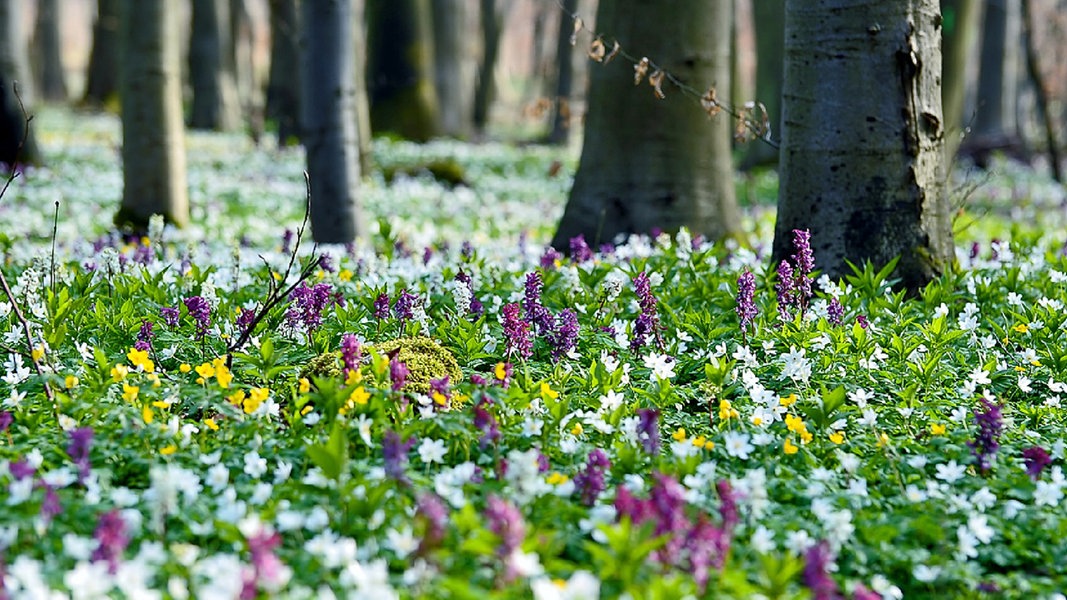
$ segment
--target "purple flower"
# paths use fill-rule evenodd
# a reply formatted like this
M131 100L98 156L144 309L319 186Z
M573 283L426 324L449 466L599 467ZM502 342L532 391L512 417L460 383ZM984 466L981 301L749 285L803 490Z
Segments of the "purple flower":
M1051 464L1052 460L1048 452L1036 445L1023 450L1022 454L1028 475L1035 481L1039 479L1044 469ZM3 427L0 427L1 432Z
M375 318L380 321L388 318L390 309L390 300L388 294L383 292L375 300L373 304L373 313Z
M525 320L535 326L536 333L542 335L550 333L554 328L554 319L550 312L540 303L540 296L543 285L541 275L535 271L525 275L525 295L524 300Z
M194 320L196 324L196 339L199 340L203 339L210 326L211 307L209 302L201 296L194 296L183 299L183 301L190 315Z
M552 347L552 354L553 360L557 361L576 347L579 331L579 327L578 318L574 311L568 308L561 311L558 317L558 322L555 329L549 336L549 341Z
M578 263L583 263L593 258L593 253L582 234L569 239L569 244L570 254L573 260Z
M797 294L795 289L794 272L792 265L788 261L782 260L777 269L777 280L775 288L776 290L779 314L782 320L790 320L792 313L791 308L797 307Z
M351 372L359 372L359 367L362 356L360 344L357 337L353 334L347 333L342 336L341 343L341 356L343 364L343 376L346 382Z
M386 475L401 483L409 483L405 472L408 462L407 453L416 441L414 436L402 441L398 432L391 430L385 433L382 443L382 450L385 463L385 471Z
M129 542L129 538L125 522L116 508L100 515L94 534L94 539L99 543L91 557L93 561L107 561L109 573L113 575L117 572L121 558Z
M440 545L445 536L448 517L448 507L439 496L433 493L425 493L419 496L416 506L416 519L420 520L424 525L423 535L416 553L418 555L424 555Z
M810 276L815 267L813 254L810 244L810 230L793 229L792 233L795 252L791 257L796 268L796 287L800 297L802 307L812 295L811 280Z
M450 381L450 376L446 376L436 379L431 379L429 382L430 389L429 391L432 398L436 393L443 397L446 401L451 398Z
M89 474L91 466L90 465L89 453L92 442L94 431L92 427L74 428L69 434L70 441L67 448L67 452L70 457L79 470L79 481L84 480Z
M430 246L426 246L423 251L422 262L424 266L429 263L433 256L433 250Z
M488 529L498 537L500 542L496 549L497 555L505 560L505 580L511 580L517 573L514 566L510 564L510 559L525 539L526 527L521 513L516 506L494 494L489 496L484 514Z
M413 319L415 315L414 310L418 300L417 296L411 293L405 288L400 293L397 298L393 308L394 315L401 323L401 329L406 322Z
M42 482L41 486L45 489L45 495L40 508L40 516L46 523L50 522L56 516L62 513L62 507L58 496L53 486Z
M32 477L36 472L36 467L32 466L26 459L20 459L9 463L8 469L11 476L16 480L21 480L28 477Z
M325 309L334 304L344 306L343 296L339 292L335 292L329 284L323 283L308 286L305 281L290 293L289 298L291 304L286 313L286 321L288 326L294 329L303 327L309 335L322 324L322 314Z
M502 388L507 389L510 384L510 381L513 374L513 365L509 362L504 362L502 367L503 373L503 378L499 377L499 372L494 368L494 382L502 387Z
M547 247L541 257L539 263L543 269L550 269L555 268L556 262L562 259L562 255L558 251L551 247Z
M241 309L235 322L236 328L241 334L245 334L252 326L256 316L256 310Z
M857 584L853 591L853 600L882 600L882 595L871 590L862 584Z
M856 323L859 324L862 329L866 329L870 326L868 320L865 315L860 314L856 316Z
M319 257L318 264L319 268L326 272L331 273L336 272L336 268L333 261L334 261L333 257L328 253L324 253Z
M808 548L805 554L805 564L802 576L803 584L810 589L812 593L813 600L838 600L842 598L835 581L829 576L829 567L831 562L830 545L825 539Z
M295 235L292 230L288 228L284 230L282 238L282 247L281 252L285 254L289 253L291 249L291 245L294 239Z
M247 538L253 572L251 577L245 581L245 588L242 592L242 597L256 598L256 586L266 589L275 589L284 584L288 575L285 566L274 552L281 542L281 538L277 532L261 531Z
M9 412L0 410L0 435L7 430L13 422L14 419L12 414Z
M404 362L401 361L396 358L392 358L390 361L390 373L391 387L392 391L400 391L405 384L406 378L409 374L409 370Z
M480 449L485 449L488 444L497 442L501 439L501 434L498 423L495 417L487 408L493 403L489 398L483 396L482 400L474 407L474 427L482 432L479 442Z
M728 480L722 479L717 482L716 489L720 499L720 515L724 530L732 531L740 521L739 517L736 494Z
M992 467L992 462L999 447L999 439L1002 429L1002 419L1000 407L984 397L980 400L984 410L976 410L973 419L978 429L973 440L967 443L976 459L979 470L985 473Z
M170 327L175 327L179 324L180 312L178 308L166 307L161 307L160 312L161 317L166 325Z
M642 408L637 410L637 415L639 419L637 427L637 437L641 442L646 452L651 455L658 454L660 447L660 435L658 421L660 413L658 409Z
M142 342L150 349L154 334L153 330L154 324L152 321L147 320L143 320L137 336L137 341Z
M641 309L641 313L636 320L633 331L633 338L630 345L630 350L636 354L645 343L647 336L652 335L658 339L659 322L657 308L657 301L651 291L651 283L646 273L641 271L633 280L636 295Z
M484 311L484 305L474 296L474 287L472 277L468 274L461 271L456 275L455 279L466 284L468 289L470 292L470 303L468 308L468 312L476 317L481 315Z
M610 462L606 454L601 449L596 448L589 454L585 469L574 476L574 483L581 496L581 502L587 506L594 506L599 495L606 489L605 473L610 467Z
M464 262L469 262L473 260L475 251L473 246L469 240L465 240L461 246L461 256Z
M504 306L502 310L502 321L506 342L506 353L510 355L514 354L523 359L527 359L532 355L533 341L530 330L530 324L519 317L520 307L517 303L511 303Z
M737 281L738 288L737 301L735 309L740 321L740 327L743 334L746 334L749 326L758 313L757 308L754 303L754 295L756 286L754 274L746 269L739 277Z
M829 323L836 326L842 323L844 315L844 308L838 299L834 298L829 301L827 308L827 319Z

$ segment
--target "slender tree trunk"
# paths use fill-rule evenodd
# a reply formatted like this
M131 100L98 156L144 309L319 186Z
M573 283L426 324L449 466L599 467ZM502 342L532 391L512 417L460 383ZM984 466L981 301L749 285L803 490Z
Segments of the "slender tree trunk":
M360 173L365 176L372 171L374 164L372 149L373 132L372 127L366 79L368 49L367 40L367 29L365 16L366 6L365 0L354 0L353 11L352 39L355 50L355 64L353 76L355 109L357 133L357 142L359 149Z
M270 0L271 57L267 88L265 113L268 119L273 120L277 128L278 146L284 146L299 142L300 98L300 26L297 0Z
M193 95L189 123L191 128L224 131L232 131L240 126L240 106L235 77L235 63L231 33L229 0L192 0L192 25L189 49L189 72Z
M21 2L0 2L0 171L20 165L39 165L42 159L31 127L27 132L27 117L19 100L28 108L29 94L32 90L32 83L28 78L25 38L22 34L23 15Z
M574 32L574 22L570 15L577 12L578 0L563 0L563 10L560 15L560 20L557 34L556 55L555 99L551 128L547 139L551 144L566 145L570 137L571 109L570 103L572 94L574 78L573 53L574 46L570 43Z
M961 151L972 157L977 165L985 167L992 151L1022 152L1022 143L1018 134L1017 101L1020 91L1020 57L1019 53L1021 33L1020 8L1017 2L991 2L986 5L982 21L980 60L975 118L970 135L963 139Z
M368 24L367 37L369 63L367 70L371 125L375 133L391 132L415 141L425 141L440 134L440 117L432 70L434 65L430 0L372 0L367 3Z
M188 223L189 215L180 72L180 47L176 14L177 4L168 0L122 0L122 38L124 42L121 81L123 145L122 149L124 184L122 204L115 220L118 226L145 230L151 215L159 214L175 225L182 226Z
M755 98L766 107L770 125L771 139L781 140L782 122L782 96L784 32L785 9L783 0L752 0L754 18L757 53ZM779 156L777 148L758 140L749 143L742 166L746 168L765 165L777 165Z
M946 156L950 165L954 158L969 120L969 116L964 115L964 110L970 66L977 58L975 50L982 10L982 4L976 0L942 0L942 13L945 18L944 27L942 95L946 132Z
M119 33L120 27L120 0L98 0L97 16L93 28L93 40L88 69L86 89L83 102L91 106L116 106L119 90L119 68L121 42Z
M440 106L441 130L446 135L463 139L469 136L471 129L471 110L473 83L472 61L469 51L469 33L466 29L467 17L467 3L461 0L433 0L434 57L435 63L435 86Z
M480 14L482 27L483 45L483 52L482 59L479 65L474 96L473 121L476 132L480 135L484 135L488 123L490 110L493 101L495 81L494 75L499 51L499 41L503 24L503 13L498 9L496 0L480 0Z
M36 103L37 95L27 54L28 42L24 24L26 20L25 9L26 3L21 0L6 0L0 2L0 52L0 72L4 73L9 81L17 83L19 95L25 105L30 107Z
M59 15L59 0L39 0L36 27L34 39L38 88L42 99L47 101L64 102L67 98L67 90L62 59L62 50Z
M321 243L349 243L366 233L358 204L359 170L359 149L355 107L356 94L354 81L356 50L353 42L354 10L355 0L335 0L330 2L308 1L303 2L302 22L304 32L301 57L302 117L302 140L306 149L308 172L311 182L311 225L314 240Z
M1055 120L1052 115L1049 88L1039 63L1037 45L1034 38L1035 23L1034 23L1030 0L1021 0L1023 34L1025 39L1026 60L1027 72L1034 87L1037 110L1042 122L1052 175L1057 182L1064 183L1058 137Z
M809 229L817 268L834 280L852 272L845 261L861 265L868 260L881 267L900 255L896 274L907 289L918 290L950 267L954 259L949 202L945 191L944 130L941 108L940 11L936 0L787 0L785 34L784 122L778 214L773 255L776 262L792 255L792 229Z
M618 58L605 65L594 65L590 81L589 102L581 159L569 200L551 245L566 250L571 239L581 234L591 246L614 241L619 234L648 233L657 228L670 232L686 225L693 233L719 238L740 233L740 219L735 200L730 146L732 123L724 114L710 120L691 99L667 83L663 84L664 99L657 98L646 80L634 87L634 66ZM729 98L729 57L730 0L684 0L660 7L657 19L648 19L638 0L601 0L596 18L599 31L611 32L625 48L639 49L667 71L694 88L715 83L719 97ZM614 40L604 41L610 49Z

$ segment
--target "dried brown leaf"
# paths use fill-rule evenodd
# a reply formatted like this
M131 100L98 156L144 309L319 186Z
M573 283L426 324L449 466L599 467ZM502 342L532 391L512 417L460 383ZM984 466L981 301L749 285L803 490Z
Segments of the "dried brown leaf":
M606 49L601 39L596 37L591 44L587 55L593 60L597 62L603 62L606 54Z
M647 57L643 57L639 62L634 65L634 85L639 85L647 74L650 62Z
M664 99L665 95L662 90L662 84L666 75L662 70L658 69L650 75L648 79L650 85L654 88L654 92L657 98Z
M715 117L722 110L717 100L717 93L715 87L710 87L701 98L701 105L709 117Z
M619 41L615 40L611 51L607 55L604 59L604 64L608 63L620 52L621 48Z
M581 17L574 17L574 25L572 34L570 38L570 43L573 47L577 42L577 37L579 33L584 27L584 23Z

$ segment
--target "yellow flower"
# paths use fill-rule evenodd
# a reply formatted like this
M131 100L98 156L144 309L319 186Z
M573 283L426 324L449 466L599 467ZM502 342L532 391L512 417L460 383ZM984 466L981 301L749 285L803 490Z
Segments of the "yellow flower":
M757 426L762 426L764 422L763 418L759 415L753 415L750 419L751 423Z
M839 431L829 434L829 438L834 444L839 445L843 443L844 439L844 433Z
M1031 365L1039 367L1043 365L1042 364L1039 359L1035 359L1031 361L1030 362Z
M133 403L137 399L139 392L139 386L133 386L123 383L123 391L122 398L128 402Z
M191 365L187 363L182 363L179 367L179 371L182 373L189 373L192 369Z
M142 410L142 418L146 424L152 424L154 417L154 413L149 405L145 405Z
M708 442L705 436L701 435L692 439L691 444L698 448L705 448Z
M546 482L552 485L561 485L567 482L569 479L566 475L558 472L551 472L546 478Z
M1025 367L1020 366L1017 366L1013 367L1013 369L1018 372L1024 372L1026 371Z
M150 405L161 410L169 408L170 404L165 401L154 401Z
M800 417L793 415L786 415L785 420L788 430L795 433L802 434L807 433L806 425Z
M215 368L210 362L206 362L196 367L196 373L206 380L207 379L215 375Z
M784 407L788 407L796 403L797 397L795 393L788 396L780 398L780 404Z
M144 350L140 350L136 348L131 348L127 354L127 358L133 366L139 368L146 373L150 373L154 372L154 363L149 356L148 352Z
M310 405L305 405L300 411L300 415L302 416L306 415L314 410L314 407Z
M1019 333L1027 333L1028 331L1028 326L1025 324L1020 324L1022 323L1018 324L1012 328L1013 330Z
M721 399L719 405L719 416L720 420L725 421L729 420L731 418L735 418L739 417L739 412L733 408L729 400Z
M785 454L790 455L798 453L799 448L791 442L791 440L787 438L784 443L783 449Z
M498 380L505 380L507 376L506 364L503 362L498 362L495 367L494 372L495 378Z
M73 375L67 375L65 379L64 384L65 388L69 390L75 388L79 383L79 378Z
M252 388L249 393L249 397L244 401L243 406L244 412L247 414L253 414L269 396L270 391L269 388Z
M351 281L354 274L351 270L347 269L342 269L338 274L339 280L345 282Z
M883 447L887 445L889 441L889 436L884 432L879 435L878 442L878 447Z
M219 427L213 418L204 418L204 423L210 430L214 431L218 431Z
M672 434L672 438L677 441L684 441L686 438L686 432L684 428L679 428Z
M246 392L243 390L238 390L228 396L228 399L232 405L238 407L242 406L246 397Z
M543 398L556 399L559 397L559 392L552 389L550 385L546 382L542 382L540 385L540 393Z
M127 366L123 364L118 364L111 368L110 373L111 376L114 381L117 382L124 380L127 376L129 371Z
M358 383L362 380L362 375L360 369L354 369L349 371L345 381L345 385L354 385Z
M177 446L172 444L164 447L160 449L160 454L166 456L174 454L178 450Z
M150 382L153 388L157 388L161 386L161 382L157 374L153 373L148 373L147 378Z
M359 386L352 391L349 397L349 401L359 405L367 405L370 395L363 386Z
M31 355L32 359L35 362L39 361L45 356L45 351L43 346L39 346L32 349Z
M304 394L308 393L311 388L310 382L308 378L300 378L298 384L298 389L299 393Z
M930 427L932 435L944 435L947 428L945 424L932 423Z
M802 443L809 443L813 439L813 435L805 429L799 433Z
M442 407L447 406L448 400L444 395L437 391L434 391L432 395L432 399L435 404Z
M582 427L581 423L576 423L571 430L571 434L575 436L580 436L584 432L584 428Z
M229 369L223 364L215 366L215 376L218 383L221 388L227 389L232 381L233 376Z

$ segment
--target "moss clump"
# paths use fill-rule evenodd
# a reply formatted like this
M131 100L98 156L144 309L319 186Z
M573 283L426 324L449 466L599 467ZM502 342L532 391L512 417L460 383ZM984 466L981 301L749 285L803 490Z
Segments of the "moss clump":
M310 379L314 377L338 377L342 374L341 355L340 351L334 351L321 354L313 358L308 362L300 373L300 377Z
M405 364L409 372L403 390L411 392L427 394L430 389L430 381L448 376L452 384L459 383L463 376L459 366L451 352L430 338L421 336L400 338L374 345L374 349L382 355L390 355L394 353L397 360Z

